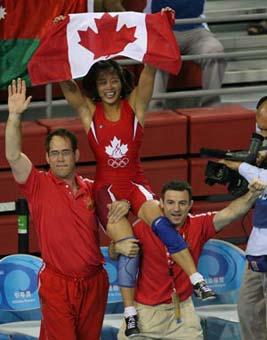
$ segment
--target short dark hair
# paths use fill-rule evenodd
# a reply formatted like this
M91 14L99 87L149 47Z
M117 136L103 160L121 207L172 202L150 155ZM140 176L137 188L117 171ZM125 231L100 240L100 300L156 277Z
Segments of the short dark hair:
M45 142L45 146L46 152L49 152L50 150L50 143L53 137L56 136L69 139L71 143L72 149L74 151L76 151L78 144L77 137L70 131L66 129L62 128L57 128L59 129L54 130L47 135Z
M266 101L267 101L267 96L262 96L264 97L260 98L256 106L256 110L257 109Z
M128 70L123 68L114 60L110 59L105 61L100 61L94 64L86 75L82 81L83 89L85 90L85 94L91 98L94 102L101 101L98 93L96 84L99 73L103 71L107 71L107 70L116 72L121 82L122 87L121 94L121 98L126 98L134 88L134 83L132 74Z
M172 181L165 183L162 188L161 193L161 197L164 201L164 198L166 191L170 190L179 191L187 191L189 195L189 199L191 202L192 198L192 188L188 182L186 181L172 180Z

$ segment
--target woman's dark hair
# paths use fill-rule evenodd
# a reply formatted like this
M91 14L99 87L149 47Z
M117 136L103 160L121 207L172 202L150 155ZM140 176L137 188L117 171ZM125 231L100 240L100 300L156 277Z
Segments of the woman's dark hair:
M133 90L134 86L133 76L130 71L121 67L116 61L110 59L105 61L100 61L94 64L89 71L82 81L83 88L86 95L90 97L94 101L101 101L98 93L97 88L96 82L100 72L105 71L111 71L111 72L115 71L120 79L122 87L121 92L121 98L126 98L130 93Z
M70 131L66 129L60 128L57 129L49 133L46 138L45 143L45 147L47 154L50 150L50 143L52 139L54 136L58 136L64 138L69 139L71 143L72 149L74 151L76 151L78 142L76 136Z
M162 188L161 193L161 197L164 201L164 198L166 191L170 190L177 191L187 191L189 196L189 199L191 202L192 198L192 188L188 182L184 181L172 180L164 185Z

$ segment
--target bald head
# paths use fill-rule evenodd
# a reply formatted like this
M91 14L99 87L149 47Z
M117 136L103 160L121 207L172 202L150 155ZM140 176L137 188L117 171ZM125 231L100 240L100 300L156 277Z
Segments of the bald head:
M265 137L267 137L267 97L262 97L258 103L257 107L256 118L257 125L260 130L261 134Z

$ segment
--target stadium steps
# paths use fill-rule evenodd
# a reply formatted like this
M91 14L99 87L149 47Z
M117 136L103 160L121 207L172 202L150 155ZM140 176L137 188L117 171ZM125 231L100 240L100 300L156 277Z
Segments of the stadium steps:
M267 11L267 4L266 0L207 0L206 5L205 11L206 15L211 15L220 17L224 15L243 14L251 13L249 14L261 13Z
M267 35L251 36L247 34L247 27L254 22L246 22L211 24L209 26L211 30L218 38L222 43L226 52L256 50L266 49ZM226 71L223 83L224 87L235 85L238 86L243 85L257 85L266 84L267 80L267 54L266 57L260 56L249 57L243 58L239 58L228 60ZM267 20L267 0L207 0L205 12L207 17L228 17L232 15L252 14L261 13L266 13ZM222 102L233 102L237 103L250 102L254 102L263 95L260 91L256 93L236 95L222 95Z

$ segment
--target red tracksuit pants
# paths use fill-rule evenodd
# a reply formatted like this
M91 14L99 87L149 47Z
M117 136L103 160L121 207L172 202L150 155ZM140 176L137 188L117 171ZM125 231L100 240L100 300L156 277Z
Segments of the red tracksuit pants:
M107 272L101 267L97 268L96 272L89 277L71 277L60 274L49 267L45 267L39 274L39 294L40 298L42 315L40 336L39 340L99 340L104 316L108 293L109 286Z

